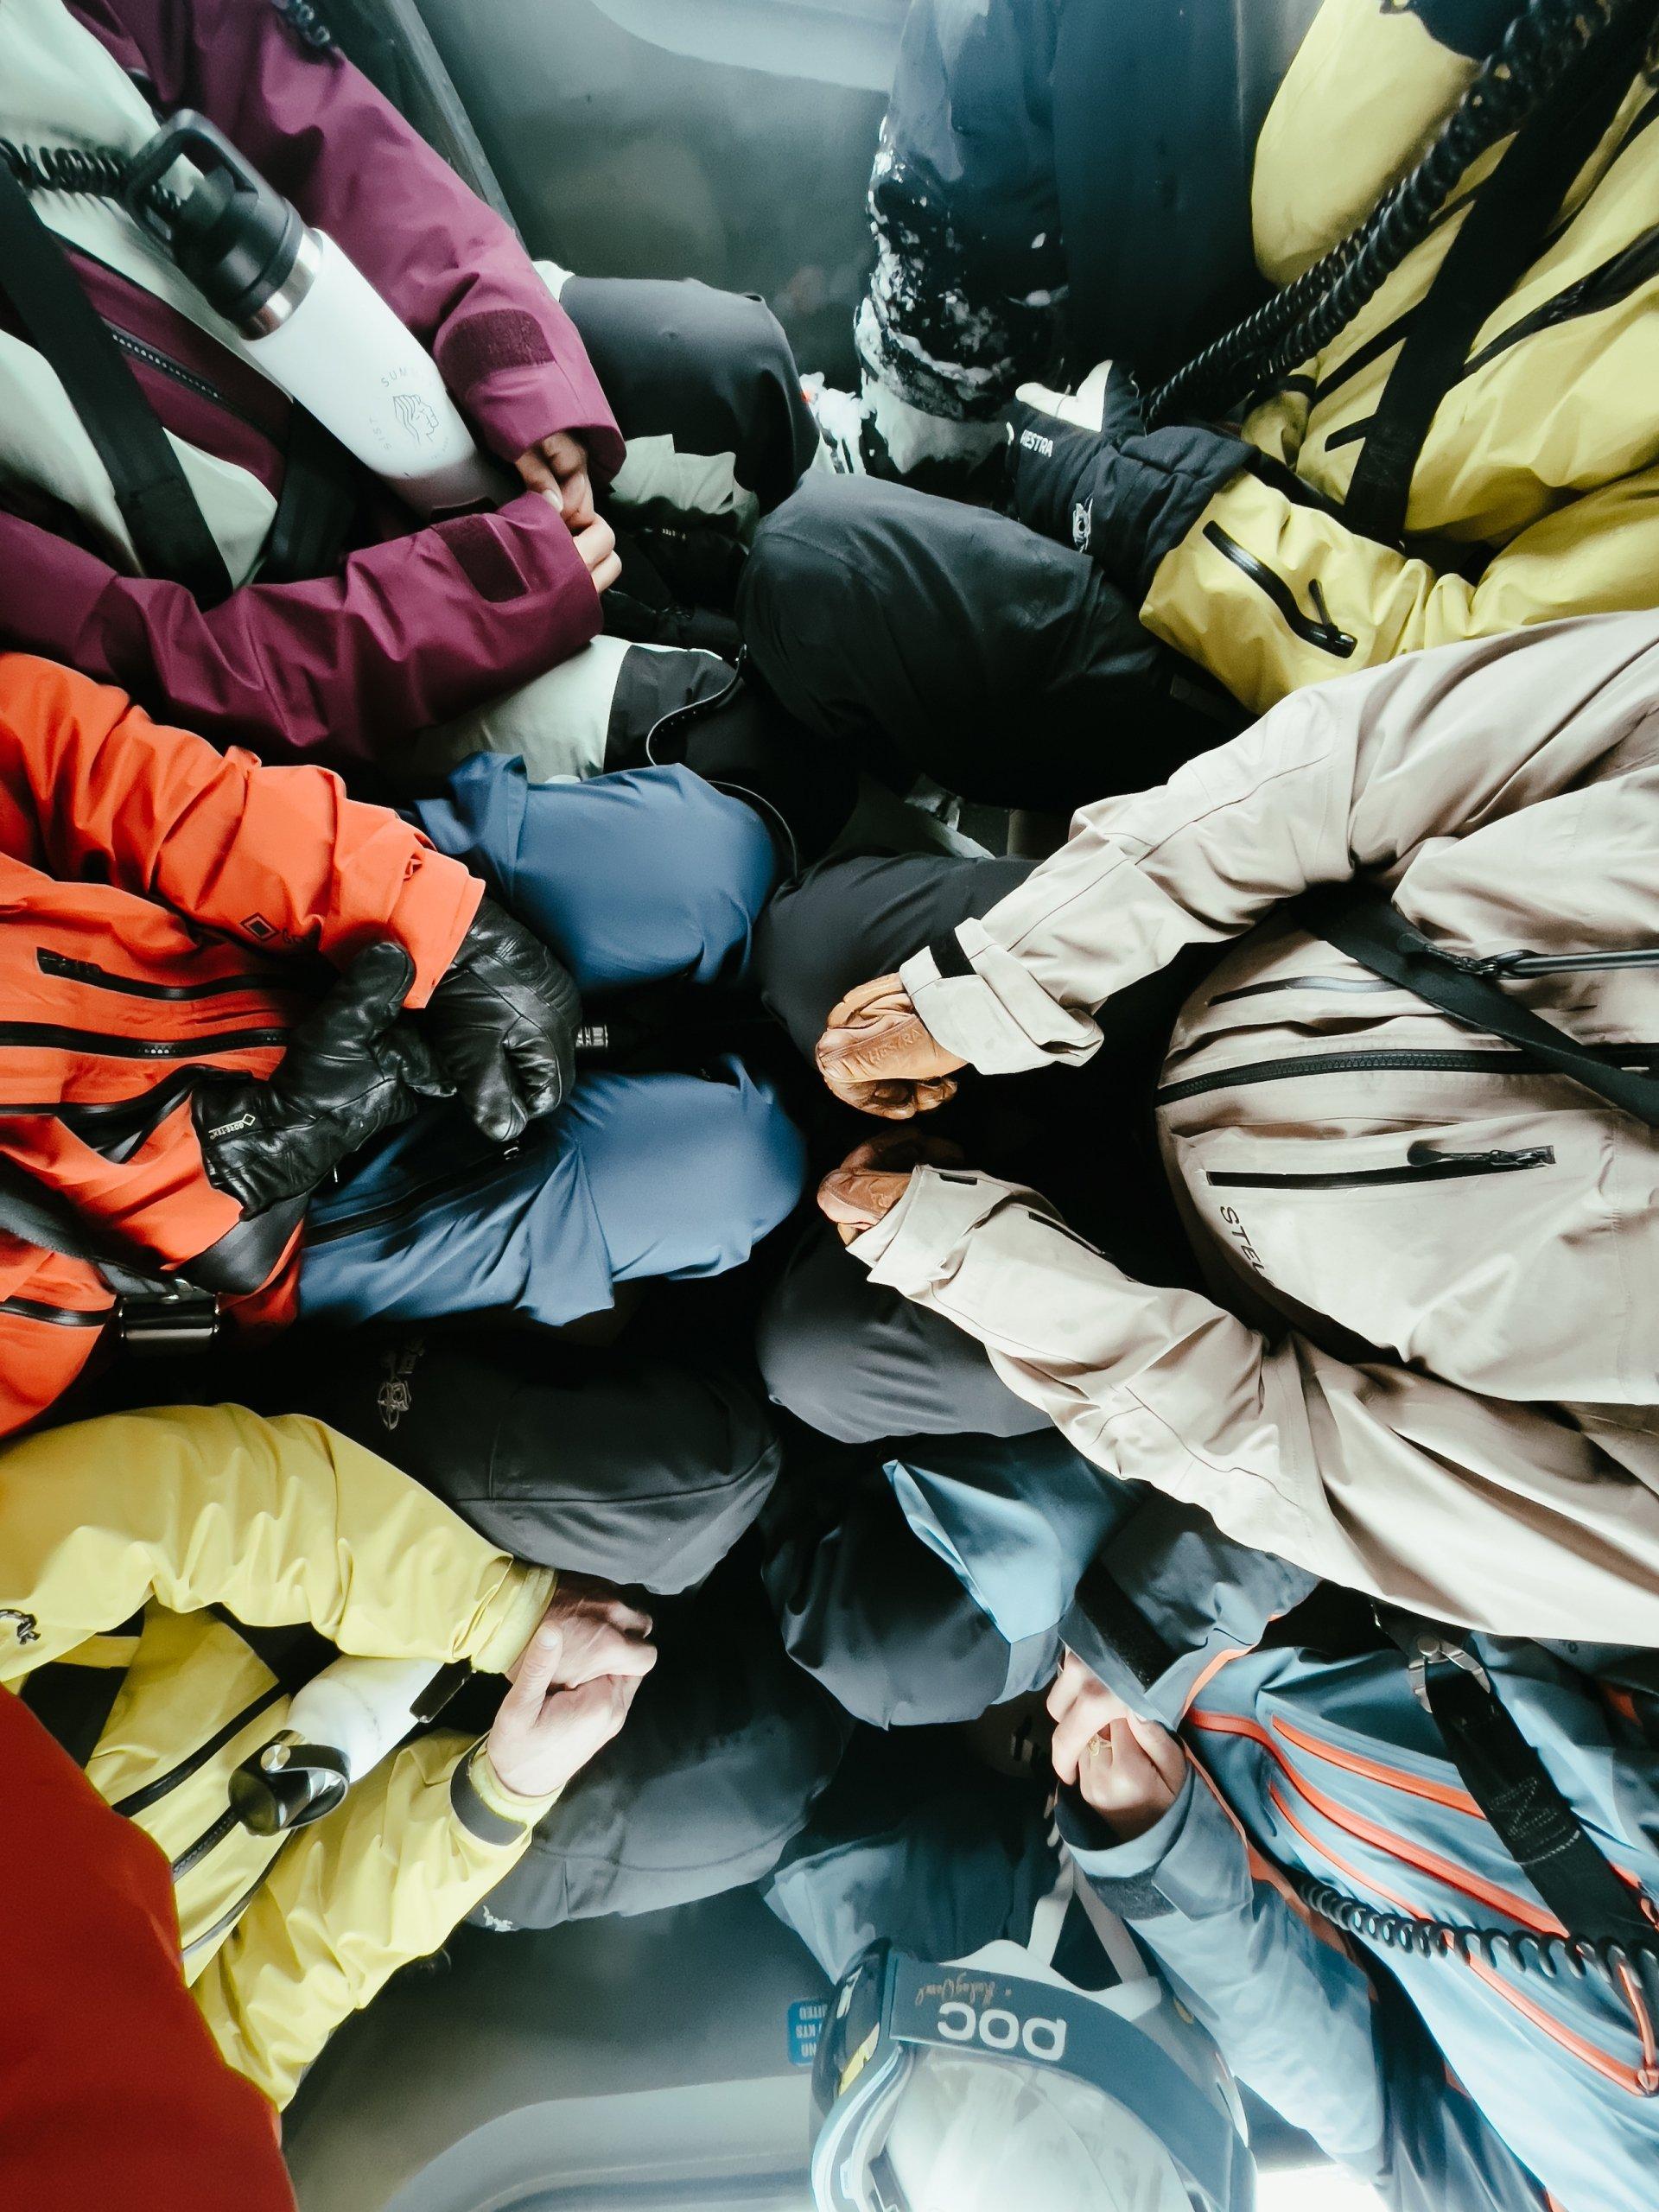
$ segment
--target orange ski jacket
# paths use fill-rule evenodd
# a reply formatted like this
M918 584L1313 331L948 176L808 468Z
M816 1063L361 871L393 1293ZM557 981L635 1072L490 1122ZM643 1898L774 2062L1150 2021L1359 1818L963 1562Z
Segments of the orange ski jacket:
M207 1182L190 1113L190 1091L204 1069L268 1077L327 971L385 938L404 944L416 964L408 1007L423 1007L453 958L481 896L482 884L389 810L350 800L335 775L317 766L270 767L152 721L118 691L30 656L0 655L0 1153L72 1205L82 1219L139 1247L162 1275L187 1267L241 1224L237 1202ZM0 1434L22 1427L55 1402L86 1364L111 1317L115 1297L97 1268L0 1232ZM230 1306L243 1324L281 1323L293 1308L297 1231L257 1283Z

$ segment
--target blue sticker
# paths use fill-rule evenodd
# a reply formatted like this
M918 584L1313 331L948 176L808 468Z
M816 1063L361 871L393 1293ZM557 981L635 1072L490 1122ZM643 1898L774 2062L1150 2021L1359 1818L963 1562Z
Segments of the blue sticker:
M811 2067L830 2008L828 1999L813 2000L798 2000L790 2005L787 2015L788 2057L792 2067Z

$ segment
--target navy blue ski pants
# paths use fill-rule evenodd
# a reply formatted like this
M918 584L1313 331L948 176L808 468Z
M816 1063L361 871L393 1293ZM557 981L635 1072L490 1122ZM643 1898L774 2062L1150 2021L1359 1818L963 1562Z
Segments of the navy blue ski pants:
M302 1316L349 1325L505 1308L550 1326L609 1308L615 1284L651 1277L709 1276L742 1263L758 1241L791 1211L806 1185L805 1145L770 1086L729 1056L702 1074L598 1072L580 1077L567 1104L504 1152L480 1135L457 1107L433 1108L365 1149L311 1209L299 1285ZM483 876L496 898L555 950L586 994L677 978L701 985L741 982L747 970L752 933L779 874L772 838L756 813L681 766L632 770L582 782L529 783L519 760L483 754L457 769L441 796L408 810L435 844Z

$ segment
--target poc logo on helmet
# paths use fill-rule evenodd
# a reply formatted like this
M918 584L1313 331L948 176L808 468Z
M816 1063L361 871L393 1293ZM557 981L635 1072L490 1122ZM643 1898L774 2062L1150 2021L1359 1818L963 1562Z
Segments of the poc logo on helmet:
M958 2044L979 2043L995 2052L1022 2050L1027 2056L1046 2063L1058 2063L1064 2056L1068 2026L1065 2019L1037 2018L1022 2020L1006 2008L989 2008L982 2012L965 2002L952 2001L941 2005L937 2023L938 2033L947 2041Z

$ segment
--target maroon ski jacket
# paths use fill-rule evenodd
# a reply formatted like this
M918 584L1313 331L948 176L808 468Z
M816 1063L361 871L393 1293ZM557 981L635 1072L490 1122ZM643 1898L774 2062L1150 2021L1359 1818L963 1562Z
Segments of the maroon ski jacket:
M325 754L346 763L391 752L411 734L524 683L582 647L600 628L599 600L561 515L539 494L524 493L495 512L421 526L391 499L359 518L353 547L333 574L296 583L249 582L209 609L175 582L123 575L99 553L71 511L30 493L0 492L0 639L109 679L221 744L239 740L269 755ZM517 239L338 50L311 45L273 0L74 0L69 11L110 49L162 115L192 106L214 122L315 226L332 236L429 348L481 441L507 462L554 431L583 438L601 485L621 466L623 442L575 328L541 281ZM88 257L71 257L99 312L115 331L166 427L281 491L291 410L286 398L242 359L143 289Z

